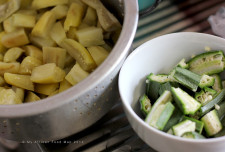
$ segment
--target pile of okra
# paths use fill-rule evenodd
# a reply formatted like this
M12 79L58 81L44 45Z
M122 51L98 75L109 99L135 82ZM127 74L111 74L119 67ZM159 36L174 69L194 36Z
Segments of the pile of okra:
M223 51L213 51L211 50L197 55L186 62L184 58L167 74L156 74L150 73L146 79L146 91L139 99L141 110L145 118L145 122L152 127L173 135L185 138L198 139L210 138L223 136L225 133L225 86L224 88L225 81L221 77L221 72L223 72L225 68L225 60Z

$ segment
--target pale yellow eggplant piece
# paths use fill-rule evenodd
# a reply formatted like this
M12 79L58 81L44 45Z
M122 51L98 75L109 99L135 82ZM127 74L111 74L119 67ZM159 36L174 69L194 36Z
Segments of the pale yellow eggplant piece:
M31 43L39 47L43 47L47 46L52 47L57 46L57 45L54 40L53 40L49 37L41 38L43 37L38 37L30 35L30 37L29 37L31 42L33 42Z
M96 10L91 7L88 7L86 13L82 22L87 24L91 26L96 26L97 22L97 15Z
M33 0L20 0L21 2L20 6L21 4L20 9L30 9L31 4Z
M50 95L55 91L58 89L59 85L59 83L53 83L51 84L35 84L35 92L46 95Z
M3 60L3 61L7 63L12 62L16 62L19 57L26 51L18 47L14 47L9 49L8 49L5 54Z
M66 18L64 23L64 27L65 31L68 31L71 26L74 27L78 27L80 24L84 13L84 9L81 5L76 3L72 3L70 6L69 10L68 10Z
M33 0L32 4L32 8L36 9L40 9L54 6L58 5L67 4L68 2L68 0Z
M0 62L0 75L3 76L5 72L14 73L18 73L19 71L20 63L14 62L16 63L10 63Z
M76 61L72 56L67 53L66 54L66 59L64 68L71 67L72 68L76 62Z
M7 33L15 31L19 29L19 27L14 26L13 21L13 19L11 15L10 17L3 21L4 32L5 31Z
M105 43L103 37L103 32L101 28L93 27L94 26L82 29L76 31L76 35L78 39L78 42L82 44L85 47L87 47L95 45L103 45Z
M83 22L81 22L81 23L77 28L77 30L80 30L85 28L90 27L89 25Z
M42 50L33 45L27 45L22 48L26 51L25 52L26 56L30 56L36 58L41 61L43 61L43 55Z
M22 88L14 86L12 86L12 89L21 100L22 101L24 101L24 98L25 90Z
M11 0L7 1L7 2L0 5L0 23L4 21L4 20L10 16L15 12L18 10L19 10L20 6L20 0Z
M69 31L67 33L67 38L77 40L76 34L77 28L75 27L70 27Z
M97 10L95 11L97 11L97 15L102 28L106 31L110 32L115 31L122 28L121 24L120 23L115 16L108 11L105 7L103 7Z
M65 79L61 82L60 81L59 92L62 92L70 88L71 87L73 86Z
M84 8L84 12L86 12L88 6L83 2L81 1L83 0L69 0L69 3L67 4L71 5L72 3L76 3L80 5Z
M31 35L33 36L45 38L45 37L49 36L49 32L50 32L52 27L54 24L56 20L54 12L50 11L46 11L40 18L37 22L32 30Z
M51 11L53 11L55 15L55 17L58 21L58 19L62 19L62 18L66 17L68 10L69 9L67 5L58 5L54 7Z
M14 86L19 87L24 89L33 91L34 89L34 85L32 81L31 80L31 76L27 75L23 75L10 73L4 73L4 78L6 82L7 83Z
M62 48L58 47L43 47L43 62L44 64L49 63L55 63L56 65L57 66L63 69L65 64L66 56L66 50Z
M1 75L0 78L0 85L1 87L5 85L5 81L3 77Z
M6 49L6 47L2 44L1 40L2 38L5 34L5 32L0 32L0 53L5 53Z
M62 24L61 22L58 22L54 24L51 30L50 35L51 39L55 41L59 46L60 44L62 41L62 40L66 38L66 34Z
M64 77L65 77L65 73L61 68L57 67L55 63L50 63L46 64L36 67L32 70L31 79L34 83L46 84L53 83L57 83L63 81Z
M26 56L28 57L25 57L21 63L19 71L20 74L31 74L33 69L34 68L38 66L42 65L42 61L41 61L36 58L31 56Z
M121 28L121 24L120 23L114 15L106 9L104 5L102 4L100 0L81 0L85 3L96 10L99 22L101 25L101 26L104 30L109 32L114 31Z
M113 32L112 31L112 35L111 38L114 44L116 44L117 40L118 40L122 29L119 29Z
M36 21L36 17L32 15L23 14L19 13L15 13L17 14L13 14L12 17L12 22L13 26L17 27L32 28L35 26Z
M85 71L90 72L94 70L97 66L95 62L90 54L85 47L84 48L81 44L74 40L70 39L64 39L61 44L63 48L65 48L70 55L76 60Z
M108 57L109 53L109 52L102 47L98 46L92 46L87 48L94 60L98 66Z
M25 45L29 43L29 40L27 34L26 34L24 29L22 28L20 29L9 33L5 33L2 37L1 42L5 47L9 48L21 46Z
M27 15L36 16L38 15L36 10L26 9L21 9L19 10L15 13L23 14Z
M71 85L75 85L84 79L89 75L89 73L83 70L77 62L74 66L66 76L65 78Z
M24 100L25 103L37 101L41 99L39 96L34 93L30 91L28 91L26 96Z
M9 105L16 104L21 104L22 102L20 98L20 97L17 96L15 92L11 89L1 89L0 94L0 104L5 104Z

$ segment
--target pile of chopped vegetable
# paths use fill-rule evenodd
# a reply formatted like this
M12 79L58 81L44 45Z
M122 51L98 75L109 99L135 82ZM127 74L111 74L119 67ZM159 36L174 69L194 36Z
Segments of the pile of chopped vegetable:
M147 76L146 83L146 91L139 99L141 110L145 118L146 123L155 128L170 134L184 138L199 139L218 137L223 136L225 133L225 93L225 80L222 80L220 73L224 71L225 67L223 51L210 51L195 56L187 62L183 59L171 70L169 74L155 74L151 73Z
M54 95L70 88L86 78L92 72L107 58L114 45L119 37L122 26L118 20L103 4L100 0L11 0L0 0L0 104L18 104L37 101Z

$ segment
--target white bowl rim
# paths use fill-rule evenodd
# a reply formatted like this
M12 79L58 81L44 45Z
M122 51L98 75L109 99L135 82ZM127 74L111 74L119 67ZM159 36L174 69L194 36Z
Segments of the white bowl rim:
M210 37L216 39L225 41L225 39L224 39L220 37L204 33L192 32L177 32L175 33L171 33L160 36L152 39L144 43L138 47L132 52L130 54L126 59L120 71L118 82L119 90L123 106L129 113L137 122L148 130L154 131L155 133L168 139L169 140L171 139L177 141L181 141L191 143L206 143L210 144L221 141L225 140L225 136L213 138L200 139L194 140L186 138L184 138L176 136L166 133L148 125L148 124L144 122L144 120L139 117L133 110L128 102L126 102L121 90L121 85L122 81L120 77L121 73L123 73L124 68L129 61L130 60L135 57L135 55L139 53L142 49L144 47L153 41L154 41L161 38L174 35L197 35Z

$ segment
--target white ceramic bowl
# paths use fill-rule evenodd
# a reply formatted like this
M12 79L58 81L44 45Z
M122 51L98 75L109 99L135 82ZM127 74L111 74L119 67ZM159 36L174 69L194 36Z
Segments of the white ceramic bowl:
M184 32L180 33L175 33L162 36L151 40L145 43L132 52L126 60L123 65L120 72L119 79L119 89L124 109L128 119L131 125L138 135L144 141L150 146L156 150L162 152L225 152L225 137L214 138L208 139L194 140L178 137L165 133L154 128L145 123L141 117L138 100L140 96L144 93L145 85L145 80L147 75L152 72L155 74L163 73L167 73L183 58L189 59L192 55L201 53L205 51L205 47L209 47L213 50L225 50L225 39L218 37L206 34L197 33L189 32Z

